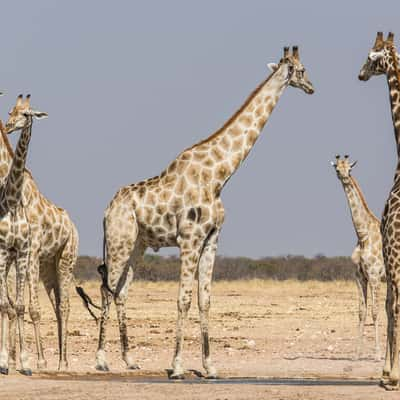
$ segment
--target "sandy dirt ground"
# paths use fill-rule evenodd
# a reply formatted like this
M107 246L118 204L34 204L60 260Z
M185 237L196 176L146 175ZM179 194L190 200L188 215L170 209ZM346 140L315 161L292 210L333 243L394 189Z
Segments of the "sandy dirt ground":
M145 399L344 399L399 399L400 393L387 392L376 385L368 386L324 386L237 384L209 384L196 376L196 371L202 372L197 306L194 300L186 330L185 353L185 366L189 371L186 383L170 383L166 378L174 350L177 284L135 282L131 287L127 310L131 350L141 367L140 371L127 372L121 359L118 330L114 307L109 324L107 352L111 373L97 373L94 367L98 332L97 326L83 307L81 301L72 290L71 311L69 327L69 374L56 374L58 354L55 317L44 290L41 297L42 313L42 333L49 370L41 372L35 370L36 359L32 325L27 317L27 336L34 375L26 378L17 372L0 377L0 399ZM316 282L247 281L249 282L215 282L213 289L211 319L212 354L221 377L249 377L347 379L379 380L383 361L374 361L374 331L369 313L362 360L354 360L358 326L358 301L355 283L349 282L322 283ZM383 359L386 320L384 309L384 288L382 284L380 314L381 345ZM86 283L85 287L94 300L99 302L98 284Z

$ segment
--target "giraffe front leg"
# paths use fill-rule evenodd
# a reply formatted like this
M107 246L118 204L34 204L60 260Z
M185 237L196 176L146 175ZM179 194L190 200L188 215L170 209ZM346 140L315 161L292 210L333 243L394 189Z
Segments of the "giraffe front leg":
M189 237L184 239L180 238L178 242L181 250L181 268L179 288L177 305L178 313L176 331L176 346L172 366L173 370L170 379L184 379L184 371L182 356L184 337L184 326L191 303L194 276L199 262L201 246L198 244L194 247L193 243L197 240L197 244L199 239L193 239Z
M388 390L399 390L400 386L399 354L400 350L400 304L399 287L397 286L397 282L393 282L394 288L392 305L393 321L393 328L392 351L392 367L389 376L388 380L383 386Z
M387 317L387 335L386 344L385 361L382 373L381 382L382 385L387 384L392 365L392 359L393 337L393 302L392 285L390 281L388 274L387 276L387 294L386 299L385 306Z
M7 289L9 306L8 310L9 324L9 371L15 371L16 367L16 333L17 335L16 326L16 318L15 305L13 299L15 296L15 267L14 263L10 261L7 265ZM10 276L10 268L13 267L12 271Z
M4 249L0 249L0 303L1 325L0 352L0 374L9 374L9 358L7 342L7 338L9 318L9 304L8 299L7 280L8 252Z
M32 371L29 367L28 363L29 357L26 349L24 329L24 315L25 311L24 296L26 275L29 259L29 247L28 245L17 252L16 276L17 282L15 309L17 317L17 322L19 334L20 352L20 361L21 367L20 371L23 375L32 376Z
M374 282L371 286L371 293L372 313L372 317L374 325L375 331L375 360L380 362L381 358L381 353L379 339L379 323L378 319L379 301L378 296L379 282Z
M9 371L15 371L16 369L16 341L17 323L16 325L17 317L15 310L15 306L10 298L9 301L8 313L9 323Z
M213 379L217 378L217 371L211 359L210 353L209 336L209 313L210 305L211 285L213 268L216 254L219 231L215 231L211 235L206 243L199 262L198 285L198 300L200 319L200 323L202 347L202 360L208 379Z

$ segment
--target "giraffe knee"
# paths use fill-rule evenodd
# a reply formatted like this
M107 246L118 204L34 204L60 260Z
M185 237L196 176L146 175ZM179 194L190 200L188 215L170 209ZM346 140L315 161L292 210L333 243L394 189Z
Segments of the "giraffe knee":
M199 299L199 308L200 312L208 312L210 308L210 299L208 298L206 299Z
M41 315L39 310L33 307L29 307L29 312L32 322L34 323L41 320L40 319Z
M25 312L25 305L21 304L19 304L15 306L15 311L17 316L23 316Z
M0 313L2 314L9 313L9 304L6 302L2 302L4 303L0 303Z
M178 300L178 311L181 312L186 313L189 311L191 304L191 295L185 294L187 295L181 296L183 297Z

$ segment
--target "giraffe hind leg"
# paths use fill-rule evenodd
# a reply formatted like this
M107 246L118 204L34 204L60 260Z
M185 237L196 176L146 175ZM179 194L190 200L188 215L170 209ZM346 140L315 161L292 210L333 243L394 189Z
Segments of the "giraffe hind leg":
M128 337L127 333L125 304L128 293L128 289L133 275L133 271L130 262L135 250L138 251L138 229L135 214L117 205L106 216L104 227L104 233L107 251L106 254L105 266L100 266L99 272L101 273L103 279L103 283L101 287L102 305L102 310L100 320L99 338L98 347L96 354L96 369L103 371L109 370L106 358L105 345L106 347L106 329L109 316L111 298L113 297L116 307L120 333L122 356L129 369L137 369L137 366L132 360L128 353Z
M68 369L67 349L68 329L68 321L70 310L70 290L73 279L73 270L76 264L78 253L78 239L74 228L73 228L69 239L59 255L57 266L57 281L59 300L57 305L58 307L59 345L60 352L59 357L59 370L64 370Z

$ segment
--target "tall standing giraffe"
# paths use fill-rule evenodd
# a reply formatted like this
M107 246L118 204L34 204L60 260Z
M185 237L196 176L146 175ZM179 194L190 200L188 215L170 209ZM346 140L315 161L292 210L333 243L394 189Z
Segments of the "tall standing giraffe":
M393 33L389 33L385 42L382 32L378 32L374 45L369 52L368 57L359 74L359 79L366 82L373 75L386 75L389 88L389 93L398 157L398 163L395 174L393 186L386 203L382 218L381 227L383 246L383 254L386 270L387 286L386 310L388 319L387 332L387 341L385 362L382 375L382 385L389 390L398 390L400 386L399 354L400 348L400 79L398 55L393 41L394 37Z
M0 353L0 373L8 373L8 355L7 332L9 312L7 281L8 268L11 263L15 261L16 271L16 298L14 308L18 325L20 349L21 372L26 375L31 375L31 371L28 365L28 357L25 346L24 331L24 292L27 269L29 265L30 245L30 231L22 195L25 167L32 126L32 115L29 115L29 124L22 129L8 175L1 189L0 196L0 287L1 296L0 306L2 321L1 348ZM21 95L17 99L18 104L24 103ZM34 113L35 117L42 118L44 114ZM16 357L14 350L11 357ZM12 342L15 345L15 338Z
M180 250L181 266L178 300L178 312L176 334L176 347L173 363L172 379L182 379L184 375L182 356L184 324L191 302L194 277L198 270L198 303L199 307L203 365L209 378L216 377L217 373L210 356L208 324L212 273L218 238L224 219L224 209L220 196L222 189L247 156L283 92L287 86L297 87L311 95L314 90L300 61L297 47L293 47L292 55L287 46L279 64L269 64L272 74L258 86L241 107L219 130L206 139L184 151L159 176L121 188L116 194L106 210L104 220L104 264L98 268L103 277L102 294L102 311L97 355L97 370L108 370L105 353L105 333L111 300L113 296L118 316L123 359L131 370L138 368L128 353L128 341L125 308L129 285L133 277L135 264L141 261L146 248L158 249L162 247L178 246Z
M40 309L38 295L38 285L39 277L43 282L46 290L55 311L57 321L59 348L59 370L68 368L67 355L67 327L69 312L69 291L73 277L73 269L76 263L78 252L78 233L66 211L56 206L41 194L29 171L25 170L23 187L22 191L31 238L30 253L27 280L29 287L29 311L34 326L36 346L38 354L38 368L45 368L47 363L44 357L40 331ZM9 134L17 130L23 129L28 125L33 112L28 98L25 102L17 102L11 111L5 127L1 132L0 153L0 177L3 167L6 171L8 164L14 155L5 133Z
M368 205L357 181L351 174L352 169L357 162L350 163L347 155L341 160L340 156L336 156L336 162L332 162L338 177L342 184L347 198L352 218L358 241L357 245L352 254L352 261L357 265L356 278L357 285L359 292L359 336L357 350L357 357L360 358L363 341L364 330L367 312L367 301L368 285L370 288L372 303L372 316L375 329L375 356L376 360L380 360L380 348L378 331L379 289L380 283L385 271L382 250L382 241L380 229L380 222L370 209Z

